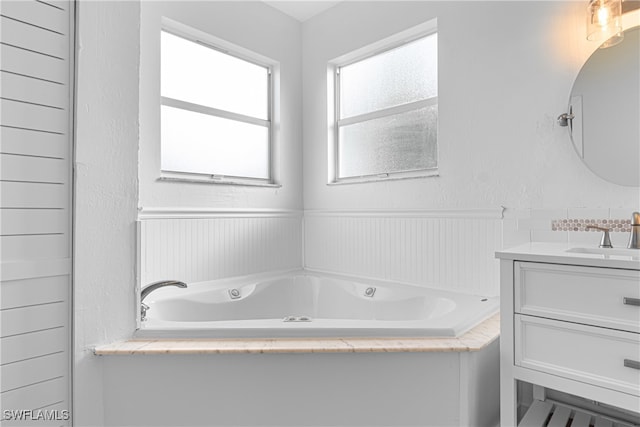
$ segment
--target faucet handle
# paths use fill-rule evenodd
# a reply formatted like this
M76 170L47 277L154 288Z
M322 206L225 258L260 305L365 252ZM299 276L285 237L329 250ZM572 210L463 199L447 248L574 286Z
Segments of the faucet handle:
M147 304L143 303L141 303L141 317L140 319L143 323L146 319L146 316L147 310L151 309L150 308Z
M640 249L640 212L633 212L632 214L630 235L628 245L627 247L630 249Z
M600 248L613 248L610 238L610 228L592 225L587 225L584 230L596 229L604 232L601 241L599 245Z

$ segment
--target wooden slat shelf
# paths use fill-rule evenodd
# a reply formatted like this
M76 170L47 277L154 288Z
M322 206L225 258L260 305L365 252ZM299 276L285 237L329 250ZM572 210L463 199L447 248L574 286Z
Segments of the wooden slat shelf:
M621 421L577 409L553 402L547 401L534 400L524 416L518 424L518 427L634 427L634 425Z

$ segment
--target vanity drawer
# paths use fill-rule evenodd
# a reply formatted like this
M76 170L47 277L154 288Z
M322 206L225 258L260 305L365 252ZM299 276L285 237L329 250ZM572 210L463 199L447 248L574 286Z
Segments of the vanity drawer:
M515 364L524 367L634 395L640 396L640 334L625 332L522 315L515 315Z
M514 296L515 312L518 313L624 330L632 332L640 332L640 298L640 271L547 264L541 263L515 262L515 282Z

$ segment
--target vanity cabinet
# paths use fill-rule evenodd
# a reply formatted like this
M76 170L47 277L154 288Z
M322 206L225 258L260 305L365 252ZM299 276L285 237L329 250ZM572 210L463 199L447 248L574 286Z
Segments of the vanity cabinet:
M498 253L501 267L501 426L517 426L518 403L517 384L521 381L537 386L538 393L542 389L542 400L546 388L584 398L628 411L640 413L640 260L633 257L610 258L589 256L571 256L559 248L554 252L550 246L540 247L528 244L529 253L523 249Z

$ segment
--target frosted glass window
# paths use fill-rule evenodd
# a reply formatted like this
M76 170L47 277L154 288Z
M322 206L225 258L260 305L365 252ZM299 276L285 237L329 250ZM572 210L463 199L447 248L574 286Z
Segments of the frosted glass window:
M162 106L162 148L161 152L162 170L200 174L267 179L269 176L268 163L264 161L269 157L268 129L264 127L166 106Z
M340 128L339 145L339 174L342 178L374 175L406 171L432 169L437 166L437 106L430 106L417 110L345 126Z
M270 100L271 74L269 66L259 64L240 58L231 51L203 44L196 37L192 38L182 30L177 32L181 36L162 30L160 34L161 40L161 170L170 178L183 178L182 174L195 174L199 177L183 177L187 179L202 179L217 182L233 181L237 183L253 184L247 180L261 180L271 182L271 121Z
M381 178L393 178L395 174L423 176L437 170L438 80L437 33L431 33L408 43L392 45L365 58L336 67L336 118L335 181L372 177Z
M268 118L268 68L255 64L172 34L162 30L161 35L161 96L267 120Z
M437 33L349 65L340 68L340 118L350 117L407 103L437 96Z

